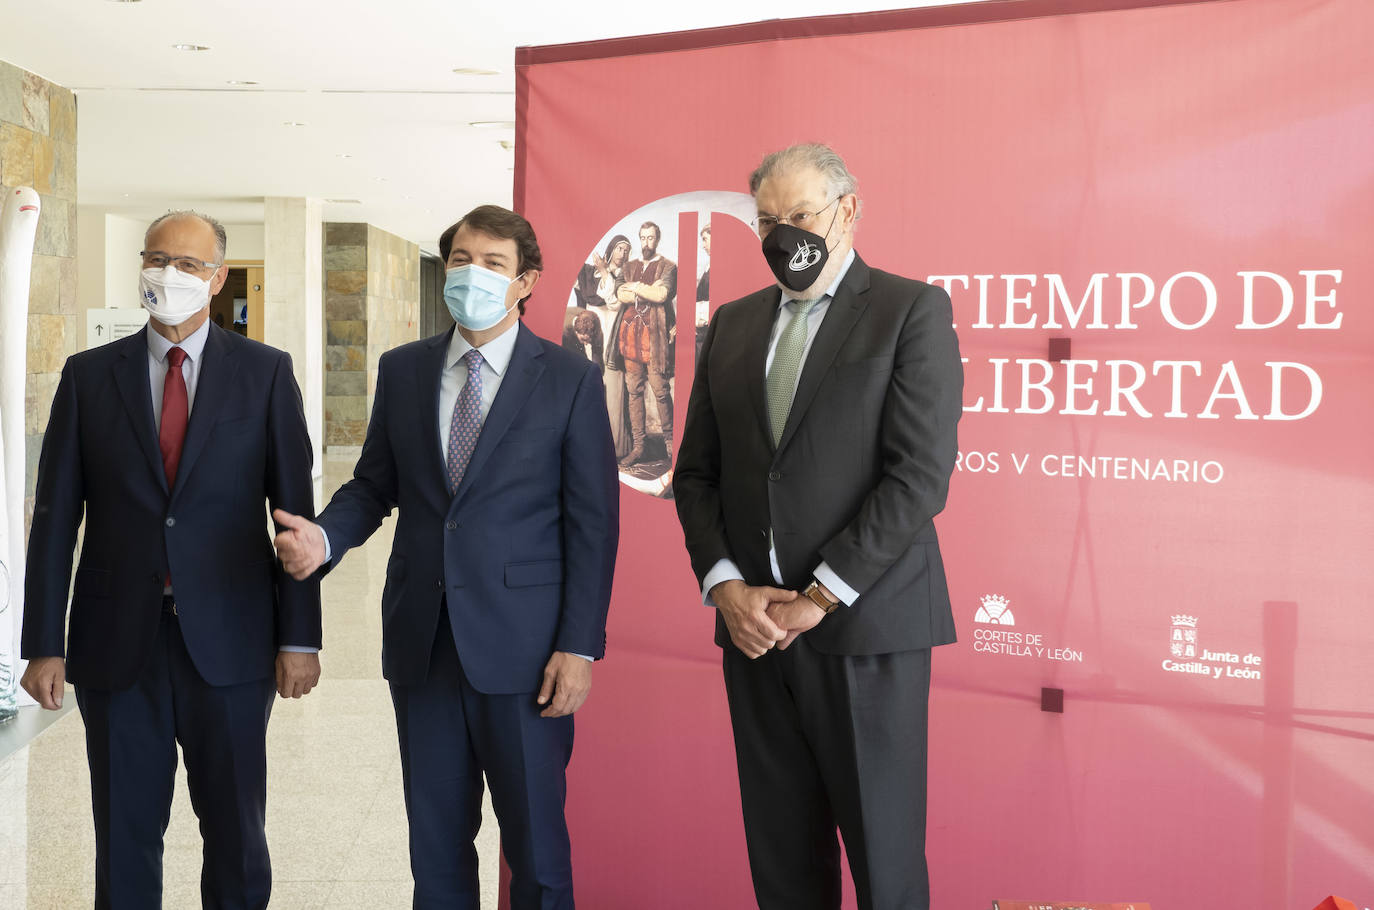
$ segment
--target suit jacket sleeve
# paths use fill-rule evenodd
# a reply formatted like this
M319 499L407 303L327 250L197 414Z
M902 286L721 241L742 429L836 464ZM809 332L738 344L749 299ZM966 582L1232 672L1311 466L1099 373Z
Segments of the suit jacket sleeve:
M884 408L880 446L881 477L851 522L820 549L821 558L849 585L862 595L911 545L918 535L944 507L957 452L956 425L962 413L962 364L952 323L952 306L945 290L927 285L917 298L901 328Z
M60 377L40 455L35 502L26 563L24 618L21 640L21 656L26 659L65 655L65 631L68 596L77 534L84 512L84 481L81 463L77 389L72 361L68 359Z
M684 430L673 477L674 498L691 563L699 585L720 559L734 559L728 544L720 498L721 444L712 401L707 367L715 335L722 320L719 313L710 323L697 360L697 374L692 385Z
M365 542L398 503L397 469L387 427L387 393L388 355L383 355L380 362L373 409L366 433L363 448L354 470L354 477L336 491L317 521L329 537L332 560L325 570L337 564L346 551Z
M564 599L555 649L598 658L604 657L606 624L618 545L619 495L616 461L600 370L589 363L576 392L562 446L562 514L564 549Z
M278 360L270 397L266 487L268 499L272 506L308 518L314 518L313 474L313 450L304 414L302 397L294 377L290 355L284 353ZM277 644L299 647L320 648L322 644L320 586L318 576L298 582L289 575L278 560L275 570L278 597L277 612Z

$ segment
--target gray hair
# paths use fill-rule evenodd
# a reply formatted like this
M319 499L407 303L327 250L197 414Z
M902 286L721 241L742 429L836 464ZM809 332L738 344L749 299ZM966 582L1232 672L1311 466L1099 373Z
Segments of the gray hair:
M156 229L168 221L186 218L192 218L200 220L213 230L216 240L216 256L221 265L224 260L227 247L227 235L224 227L219 221L212 217L192 210L171 210L157 218L146 228L144 243L146 249L149 238Z
M857 193L857 180L849 171L843 159L829 146L818 143L804 143L794 145L766 156L749 178L749 190L751 195L756 195L763 181L781 173L809 167L815 169L825 178L828 192L832 198Z

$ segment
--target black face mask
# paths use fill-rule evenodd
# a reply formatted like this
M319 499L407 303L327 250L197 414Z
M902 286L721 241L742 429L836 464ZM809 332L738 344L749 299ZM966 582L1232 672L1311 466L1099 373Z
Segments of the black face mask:
M762 241L762 251L769 266L779 283L793 292L803 291L815 283L827 263L829 254L824 237L786 223L778 223Z

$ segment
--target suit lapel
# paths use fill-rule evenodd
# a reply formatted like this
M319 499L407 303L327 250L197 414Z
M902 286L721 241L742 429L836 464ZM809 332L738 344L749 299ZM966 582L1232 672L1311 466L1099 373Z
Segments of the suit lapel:
M771 431L767 407L766 377L767 357L773 323L776 317L782 292L775 286L760 293L761 298L748 314L739 334L747 346L744 355L745 394L751 402L764 435L771 441Z
M439 407L441 384L447 356L455 327L447 332L429 339L416 362L415 379L419 404L422 445L426 453L421 457L431 465L430 475L437 483L447 499L447 471L440 443L440 422L446 423L451 420L451 414L439 414Z
M197 378L196 390L177 473L179 481L172 490L173 502L189 480L196 461L204 448L224 403L237 385L233 382L239 366L234 349L226 340L224 331L211 323L202 355L202 361Z
M146 327L119 344L123 345L122 357L113 364L114 378L127 411L135 434L146 457L150 468L165 494L167 487L153 416L149 372Z
M516 343L498 392L480 432L476 446L464 474L463 480L450 508L450 512L457 508L472 487L492 453L529 397L544 369L541 359L543 353L538 339L520 322Z
M783 433L778 445L778 452L787 446L815 396L826 373L830 368L840 348L867 306L866 292L869 286L869 269L856 254L843 281L837 289L805 360Z

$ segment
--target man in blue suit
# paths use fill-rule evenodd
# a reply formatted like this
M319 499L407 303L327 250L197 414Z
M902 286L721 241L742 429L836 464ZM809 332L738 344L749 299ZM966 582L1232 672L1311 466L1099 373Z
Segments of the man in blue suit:
M391 686L400 740L416 908L479 908L477 858L473 842L481 821L483 772L490 784L511 877L512 910L573 908L570 847L564 815L565 773L573 744L573 718L590 689L592 660L602 656L618 534L617 472L599 365L532 334L519 320L543 264L533 229L522 216L498 206L480 206L444 233L439 243L447 268L445 297L457 329L392 350L381 358L373 411L354 477L335 494L317 523L279 512L278 552L289 572L302 579L365 541L395 507L399 513L383 597L383 671Z
M42 447L27 565L22 655L30 660L21 684L44 708L57 709L70 679L85 723L96 830L96 908L161 906L162 837L169 820L179 743L185 756L190 793L205 842L201 892L205 908L266 908L272 883L265 831L265 736L274 693L299 698L318 681L321 620L318 582L290 580L274 559L263 503L309 515L313 503L311 446L289 355L215 327L208 319L210 299L226 282L224 229L213 218L177 211L155 220L145 235L139 295L150 316L147 329L67 359ZM84 511L86 526L66 630L74 544Z

